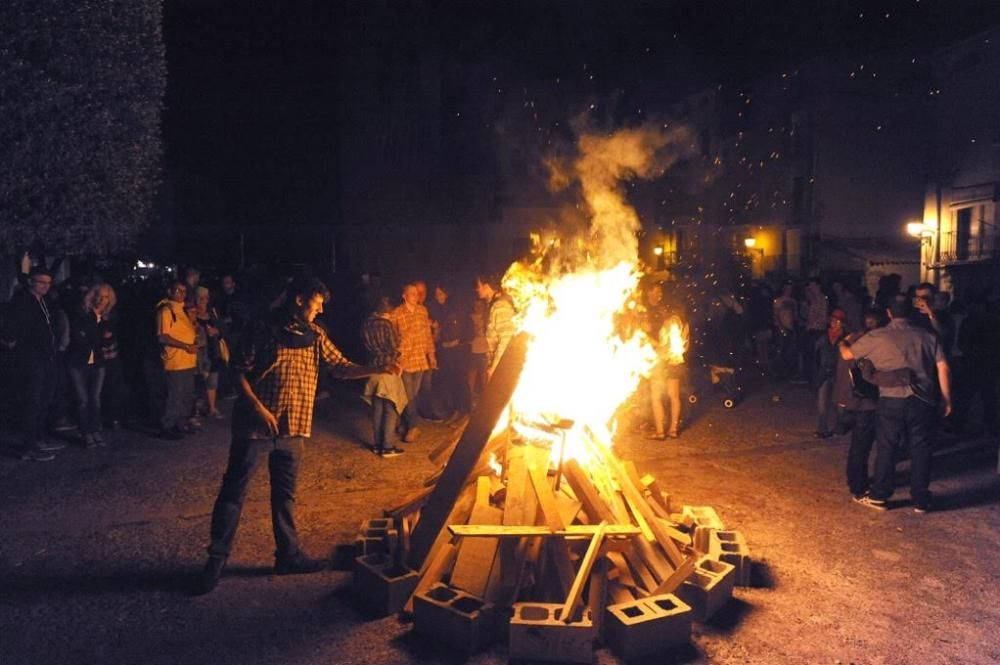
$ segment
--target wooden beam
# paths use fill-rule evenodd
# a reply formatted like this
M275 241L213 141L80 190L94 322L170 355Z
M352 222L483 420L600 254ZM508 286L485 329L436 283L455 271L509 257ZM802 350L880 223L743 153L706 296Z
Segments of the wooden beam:
M451 585L469 592L479 597L485 596L495 566L499 539L495 538L464 539L460 542L450 581ZM503 511L490 505L490 478L481 475L477 480L475 494L475 502L469 518L469 523L485 525L500 525Z
M447 524L448 515L468 481L478 461L503 410L507 407L523 368L529 336L521 332L512 339L484 391L474 412L431 495L422 510L422 515L411 536L410 567L416 569L421 568L435 540Z
M591 617L597 635L602 635L602 627L607 600L609 581L608 577L609 565L607 558L600 554L592 567L590 575L590 583L588 591L588 604L591 611Z
M445 571L452 566L457 554L457 548L450 543L446 543L440 548L427 560L427 565L420 572L420 577L414 590L404 607L404 612L413 613L414 596L427 590L442 578Z
M546 469L530 463L528 469L528 474L537 498L540 509L545 522L550 531L557 532L565 529L565 524L561 517L554 493L547 480Z
M697 562L697 556L690 556L666 579L653 590L653 595L673 593L693 572Z
M590 575L591 569L598 555L604 535L605 523L600 522L581 563L562 609L561 618L566 623L570 623L573 618L573 612L580 599L584 584Z
M592 538L599 525L568 525L565 529L555 532L544 526L504 525L499 526L485 525L468 525L454 524L447 527L448 531L454 536L466 538L483 537L517 538L534 537L550 538L554 537L571 538ZM637 527L631 525L609 524L604 527L605 535L610 536L628 536L637 535L641 533Z
M586 472L574 458L564 462L564 476L578 499L582 502L584 511L593 523L603 521L614 524L618 521L591 482Z
M427 500L431 493L433 488L424 488L416 492L412 493L403 499L400 503L393 507L384 511L384 516L393 518L395 519L412 514L421 508Z

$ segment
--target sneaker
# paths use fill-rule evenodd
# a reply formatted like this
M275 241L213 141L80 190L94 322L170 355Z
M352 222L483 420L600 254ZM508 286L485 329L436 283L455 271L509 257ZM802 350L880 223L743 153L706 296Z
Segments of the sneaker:
M323 570L328 567L328 562L324 559L313 559L304 555L301 552L293 557L286 559L277 559L274 570L275 574L280 575L312 574Z
M196 595L202 595L211 592L217 585L226 564L226 557L215 555L210 555L196 582L194 591Z
M886 500L875 499L866 494L860 497L853 497L854 502L860 505L881 511L887 511Z
M96 447L98 445L96 440L93 434L85 434L82 438L81 442L84 448L89 449Z
M77 429L76 425L70 422L65 418L59 418L53 426L51 430L59 432L71 431Z
M225 417L223 413L216 409L209 412L208 415L211 418L219 420L220 419L224 419Z
M923 514L927 513L931 511L931 500L928 496L928 498L921 500L915 500L913 503L913 509L915 513L919 514Z
M101 432L97 431L92 434L92 438L96 445L102 447L106 447L106 442Z
M381 457L385 458L394 457L404 454L404 450L398 447L393 446L385 449L380 450L377 454Z
M21 459L24 461L28 461L45 462L54 460L55 456L50 452L42 451L36 448L32 448L21 453Z
M66 444L63 442L42 440L36 446L36 448L41 451L46 452L58 451L66 448Z
M407 430L405 435L402 440L407 443L411 443L417 440L418 436L419 438L420 431L418 427L412 427Z

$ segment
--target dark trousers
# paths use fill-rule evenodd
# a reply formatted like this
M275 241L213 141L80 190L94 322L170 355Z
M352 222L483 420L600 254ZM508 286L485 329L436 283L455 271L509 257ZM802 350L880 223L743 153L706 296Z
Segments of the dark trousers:
M393 447L392 438L395 432L399 417L395 405L392 401L375 396L372 398L373 412L373 445L378 451Z
M905 440L909 442L911 457L911 473L910 492L912 501L917 504L925 503L930 499L931 429L934 414L933 407L915 396L907 398L880 397L877 408L875 473L870 494L875 499L886 500L893 494L896 454Z
M402 372L402 378L405 391L408 399L408 403L404 410L401 420L404 431L411 429L417 425L420 419L418 409L418 400L423 387L425 376L428 372L422 371L414 372Z
M872 410L845 410L842 415L842 426L850 429L851 437L847 458L846 474L849 489L853 496L862 496L869 488L869 457L875 440L877 416L876 411Z
M823 434L828 434L833 432L837 424L838 416L838 408L834 398L834 377L828 377L821 381L817 390L817 432Z
M191 417L193 411L195 391L195 379L196 369L165 371L166 389L166 399L160 421L161 428L165 431L171 430L178 427Z
M128 386L125 379L121 361L117 359L104 362L105 378L101 403L103 411L109 421L120 422L124 421L125 409L129 395Z
M54 359L25 361L22 367L21 378L21 388L23 396L22 409L22 430L25 448L34 448L43 440L46 422L55 392L56 384L56 364Z
M105 375L105 370L104 366L87 365L83 366L70 366L68 370L71 382L76 396L77 418L80 433L85 435L95 433L101 429L101 396Z
M233 437L228 460L220 491L213 508L210 535L211 541L208 549L209 555L226 557L230 554L250 482L265 454L267 454L270 479L270 496L272 523L276 547L275 555L277 559L290 559L300 551L294 516L294 507L298 472L304 445L303 437L293 437L266 439L250 439Z

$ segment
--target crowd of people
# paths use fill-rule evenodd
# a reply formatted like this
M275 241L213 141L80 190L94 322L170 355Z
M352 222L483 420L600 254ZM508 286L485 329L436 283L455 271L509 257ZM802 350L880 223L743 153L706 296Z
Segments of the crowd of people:
M19 415L22 460L47 461L70 441L87 448L106 445L103 431L129 418L150 435L173 441L200 430L203 418L223 418L219 396L235 396L229 458L212 515L209 558L198 584L203 593L216 586L230 552L249 481L267 453L278 573L302 573L320 569L322 561L310 559L299 548L293 512L297 474L304 440L310 437L315 400L322 387L321 365L337 379L366 379L361 394L371 406L371 451L380 458L398 457L420 434L424 420L454 423L470 412L516 330L516 312L497 275L477 275L473 287L454 299L450 284L436 283L430 294L425 280L410 280L394 295L371 278L362 282L333 317L323 317L330 293L319 279L303 276L278 278L274 286L242 291L233 272L220 274L214 290L205 286L196 267L165 275L163 280L125 280L116 287L97 278L54 287L52 273L40 266L32 268L0 314L0 351L4 356L6 397L17 405L4 413ZM911 460L911 501L918 513L930 509L931 455L935 430L943 428L957 435L969 430L973 403L979 399L982 430L997 435L996 346L1000 314L990 292L959 303L925 283L901 292L898 280L886 279L873 299L843 283L810 278L805 284L756 282L745 293L651 280L620 322L623 336L641 329L657 351L660 360L642 387L645 434L655 441L681 436L683 396L720 390L732 407L747 385L765 381L809 384L816 393L817 438L851 434L846 473L849 490L857 503L884 511L893 492L895 462L907 449ZM51 430L76 432L71 436L47 437ZM869 456L875 450L874 474L869 478Z

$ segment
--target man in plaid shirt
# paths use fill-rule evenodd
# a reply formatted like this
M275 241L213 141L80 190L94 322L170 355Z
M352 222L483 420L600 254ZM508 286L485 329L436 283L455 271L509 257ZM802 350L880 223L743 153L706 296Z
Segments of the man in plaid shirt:
M205 594L216 586L232 546L249 483L266 452L270 471L272 520L277 549L275 568L276 574L294 574L315 572L325 567L325 561L311 559L300 551L294 517L296 480L305 440L311 435L312 418L320 363L330 366L339 379L363 378L376 373L399 373L399 366L389 362L381 367L360 366L346 359L315 320L330 295L324 284L317 279L297 279L288 286L287 308L271 321L257 327L241 347L236 359L238 400L233 413L232 439L227 466L212 516L208 562L199 580L198 591Z
M500 277L496 275L481 275L476 277L476 294L478 298L487 302L489 306L486 327L486 339L488 347L488 375L491 376L510 341L517 332L514 307L509 298L502 292L500 284Z
M416 282L405 285L403 292L403 303L394 310L390 317L400 333L400 364L408 401L402 416L403 440L408 443L413 442L419 435L417 401L428 372L437 368L437 363L429 315L426 308L420 302L420 290Z

